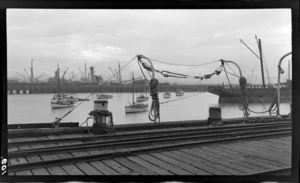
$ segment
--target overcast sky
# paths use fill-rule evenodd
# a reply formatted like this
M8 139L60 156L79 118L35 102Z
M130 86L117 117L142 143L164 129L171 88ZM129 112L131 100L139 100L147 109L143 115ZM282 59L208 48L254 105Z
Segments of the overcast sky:
M71 76L70 72L74 71L77 79L81 76L79 69L84 72L84 64L87 63L87 67L94 66L96 74L101 74L105 79L113 75L108 68L116 68L119 60L122 67L136 55L141 54L150 58L166 62L180 64L201 64L221 59L230 60L238 63L249 81L261 83L260 62L238 39L241 39L258 54L258 49L255 38L256 34L262 41L263 55L267 64L268 71L272 82L276 82L277 73L276 66L281 56L291 51L291 11L287 9L225 10L60 10L38 9L7 9L8 77L20 77L16 73L25 74L24 68L29 71L31 59L34 59L34 76L46 73L48 77L53 77L58 63L62 71L68 69L67 78ZM175 66L154 63L155 69L193 75L206 74L212 73L221 63L215 63L199 67ZM132 70L137 76L141 76L136 59L121 72L124 79L128 79ZM201 83L220 83L227 78L223 74ZM198 83L200 81L165 78L160 82L183 82ZM287 70L287 61L282 65Z

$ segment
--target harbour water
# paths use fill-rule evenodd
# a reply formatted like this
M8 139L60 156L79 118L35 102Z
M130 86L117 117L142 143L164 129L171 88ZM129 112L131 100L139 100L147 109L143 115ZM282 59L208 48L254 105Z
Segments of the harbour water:
M163 93L159 93L159 101L164 104L160 104L160 111L161 121L175 121L208 119L209 106L220 106L222 110L222 118L244 117L242 111L238 109L238 104L218 104L218 96L205 92L187 92L183 97L176 97L175 93L171 93L172 97L168 99L163 99ZM48 123L53 122L55 118L63 116L73 108L69 108L51 109L50 101L54 94L10 94L8 97L8 118L7 124L40 123ZM132 102L132 93L105 93L113 95L113 99L108 99L108 110L113 113L114 124L152 123L148 118L148 112L128 114L125 113L125 106ZM84 101L62 120L62 122L79 122L79 125L86 120L89 112L93 110L94 104L94 100L97 99L96 94L92 94L89 101ZM265 111L269 108L270 104L263 104L249 104L249 108L254 111L260 112L261 111ZM280 103L280 110L281 114L288 114L290 111L290 103ZM85 98L91 94L87 93L80 93L76 95L80 98ZM262 114L257 114L251 113L250 116L256 116L269 115L268 113ZM147 102L150 108L152 101L151 97ZM139 95L139 93L135 93L135 97ZM74 105L76 106L81 102L78 102ZM88 124L92 123L91 118Z

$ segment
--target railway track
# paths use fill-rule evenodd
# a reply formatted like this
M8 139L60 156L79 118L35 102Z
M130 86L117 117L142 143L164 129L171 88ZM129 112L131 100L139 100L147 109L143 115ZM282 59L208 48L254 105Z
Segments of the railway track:
M7 144L9 148L27 145L31 147L31 149L25 150L19 150L11 151L7 154L9 159L27 158L37 156L41 157L40 161L14 164L9 166L10 171L14 171L41 167L65 164L76 162L99 160L115 157L125 156L151 152L162 151L214 143L219 143L240 140L275 137L280 136L291 136L291 121L286 121L284 122L277 122L258 124L249 124L209 128L191 127L184 129L161 129L149 132L137 131L133 133L126 134L100 135L90 137L74 138L55 139L38 141L34 140L23 142L12 142ZM73 142L69 145L60 145L64 142ZM46 156L52 156L51 160L47 160ZM44 147L38 144L47 145L47 147ZM64 157L60 155L64 153Z

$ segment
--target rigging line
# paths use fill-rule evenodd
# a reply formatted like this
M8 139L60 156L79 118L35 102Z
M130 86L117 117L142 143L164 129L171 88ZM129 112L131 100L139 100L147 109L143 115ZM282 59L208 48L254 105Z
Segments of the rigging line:
M84 100L82 101L77 105L65 114L63 117L57 119L61 120L69 114L76 108L84 102ZM125 67L124 65L120 70L120 71L124 69L128 64L136 58L136 56L126 64L125 63ZM88 95L85 99L87 99L92 95L94 94L93 91L92 93ZM115 75L112 76L112 77L107 80L107 81L103 83L103 85L107 83L110 79L114 77Z
M227 73L238 78L239 78L239 76L230 72L227 71Z
M232 86L227 74L227 72L224 65L223 66L225 73L226 76L231 88L233 94L234 93L235 93Z
M215 62L219 62L220 60L213 61L201 64L194 65L190 65L186 64L187 65L183 64L179 64L169 63L157 60L156 60L149 58L151 60L155 62L157 62L169 65L185 66L201 66L213 63Z
M146 77L143 71L143 70L140 65L140 62L138 62L138 64L143 75L148 84L150 84L150 83Z
M189 96L182 98L171 100L159 103L162 104L163 104L176 101L185 99L198 95L203 93L204 92L199 92L199 93Z
M227 62L225 62L227 66L231 69L235 76L237 76L239 79L239 77L230 66ZM229 72L228 71L228 73L229 73Z

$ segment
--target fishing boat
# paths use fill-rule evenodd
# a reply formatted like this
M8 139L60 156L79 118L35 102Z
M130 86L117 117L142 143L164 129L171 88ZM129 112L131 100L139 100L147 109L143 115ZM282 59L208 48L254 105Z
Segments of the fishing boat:
M166 93L164 93L163 97L166 98L170 98L171 96L172 95L168 92Z
M134 102L134 75L132 81L133 91L132 104L130 104L127 106L125 106L125 112L128 113L134 113L143 112L148 110L148 104L145 104L141 102Z
M57 70L57 76L56 74L58 83L57 86L57 94L52 97L54 98L52 98L50 103L52 108L53 109L60 108L73 107L75 103L74 101L70 100L69 99L64 97L66 95L62 93L61 95L60 90L60 83L59 66ZM64 75L66 73L65 71Z
M113 97L113 95L103 94L97 94L97 99L112 99Z
M149 100L149 97L142 94L135 99L139 102L141 102Z
M183 96L184 95L184 91L180 90L177 90L176 92L176 96Z
M249 85L247 86L247 90L248 102L251 103L272 103L276 94L277 94L277 90L275 85L265 85L264 77L263 64L261 45L261 42L259 38L258 41L258 45L260 54L260 58L255 54L260 60L261 63L262 85ZM240 103L241 99L241 91L239 87L227 88L225 88L223 84L222 86L211 86L207 88L208 92L219 96L218 103ZM288 78L286 82L281 84L281 90L280 101L283 102L291 102L292 98L292 80L289 78L290 74L290 66L289 64L288 74ZM245 44L242 40L240 41ZM249 47L246 44L247 48Z
M80 100L77 96L72 94L68 94L60 93L59 96L57 94L53 96L53 98L57 98L66 100L67 101L78 102Z

